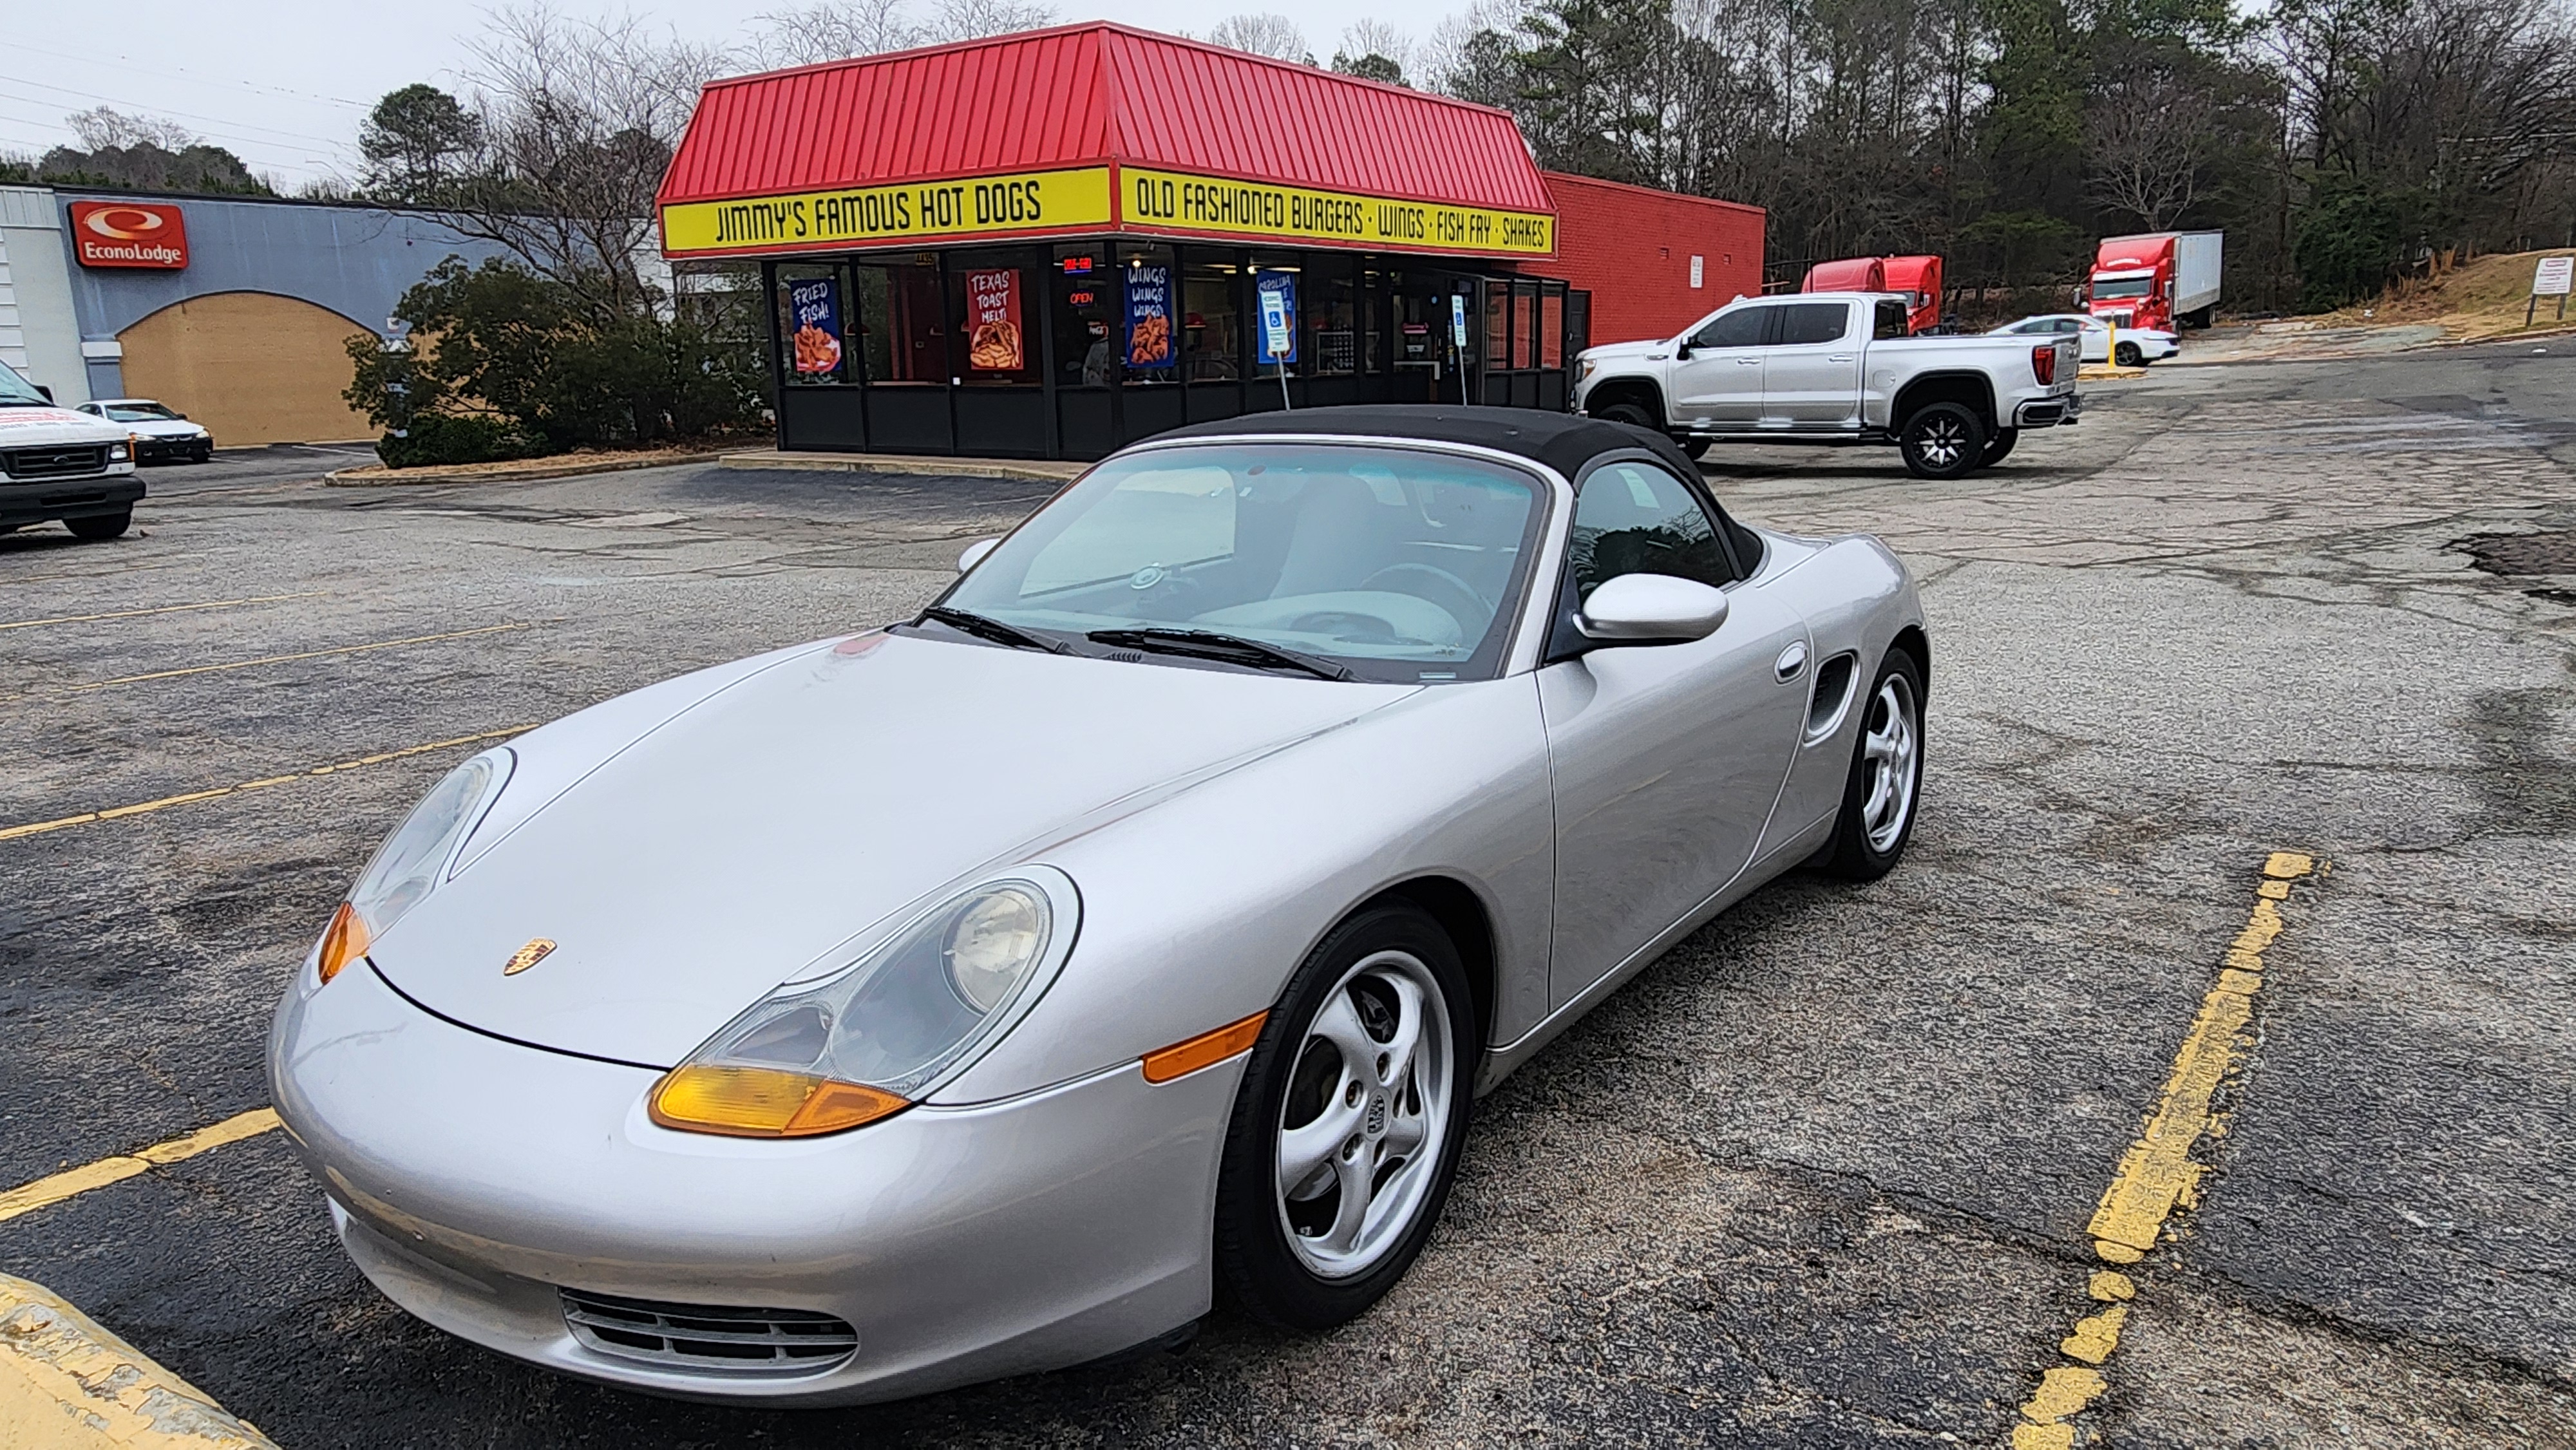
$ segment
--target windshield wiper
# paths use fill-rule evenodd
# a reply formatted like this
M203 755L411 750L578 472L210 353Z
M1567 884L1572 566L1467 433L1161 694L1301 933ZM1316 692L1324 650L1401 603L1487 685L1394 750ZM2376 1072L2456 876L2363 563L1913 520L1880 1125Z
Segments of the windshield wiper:
M942 606L932 606L923 610L920 618L935 621L977 638L1014 647L1034 649L1056 654L1074 654L1071 646L1060 640L1050 640L987 616Z
M1351 671L1341 664L1306 653L1239 636L1196 629L1147 627L1092 630L1085 637L1098 644L1208 659L1270 669L1292 669L1337 682L1351 678Z

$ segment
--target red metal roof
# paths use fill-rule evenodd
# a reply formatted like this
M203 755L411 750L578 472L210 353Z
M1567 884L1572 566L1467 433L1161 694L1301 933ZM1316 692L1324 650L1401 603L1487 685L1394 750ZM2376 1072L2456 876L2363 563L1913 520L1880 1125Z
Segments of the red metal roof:
M663 205L1078 166L1129 165L1529 213L1553 211L1548 190L1508 112L1106 23L1098 22L718 81L707 86L658 194Z

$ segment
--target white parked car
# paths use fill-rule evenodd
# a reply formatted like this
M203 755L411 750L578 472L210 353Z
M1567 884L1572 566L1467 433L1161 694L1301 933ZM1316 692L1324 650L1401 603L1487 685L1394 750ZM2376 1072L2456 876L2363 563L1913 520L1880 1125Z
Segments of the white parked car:
M2090 315L2069 313L2034 316L1990 330L1989 335L2041 336L2046 335L2077 335L2083 363L2117 362L2122 367L2135 367L2174 356L2179 350L2177 334L2163 329L2120 327L2115 331L2105 320Z
M201 464L209 460L212 446L210 431L160 402L146 399L106 399L79 404L77 410L126 426L137 438L139 446L138 462L148 463L184 459Z

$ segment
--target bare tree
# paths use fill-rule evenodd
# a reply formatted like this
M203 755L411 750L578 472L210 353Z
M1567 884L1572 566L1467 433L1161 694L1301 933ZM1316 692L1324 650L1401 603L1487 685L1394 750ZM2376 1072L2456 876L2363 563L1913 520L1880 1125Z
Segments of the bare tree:
M811 64L926 45L1016 32L1056 23L1055 9L1036 0L939 0L926 19L917 16L910 0L830 0L793 9L766 13L756 18L764 29L750 50L760 65L774 67Z
M198 144L198 137L172 120L125 114L104 105L63 118L85 150L128 149L148 144L175 153Z
M2215 106L2207 92L2183 83L2169 72L2151 71L2116 79L2093 102L2086 123L2090 167L2089 188L2097 202L2113 213L2136 218L2143 231L2159 231L2178 221L2211 191L2212 166L2223 143L2215 126Z
M1220 21L1203 38L1210 44L1280 60L1312 64L1313 58L1301 30L1286 16L1274 13L1241 13Z
M498 243L539 274L563 284L602 315L635 315L658 300L642 269L652 250L655 193L704 82L736 68L732 53L652 30L633 16L577 20L539 3L493 12L484 34L468 43L476 146L455 200L437 210L459 232Z

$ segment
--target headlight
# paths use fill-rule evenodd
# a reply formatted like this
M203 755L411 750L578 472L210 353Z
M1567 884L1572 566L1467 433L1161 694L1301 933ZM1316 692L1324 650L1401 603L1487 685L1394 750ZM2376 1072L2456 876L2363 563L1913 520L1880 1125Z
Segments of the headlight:
M745 1137L801 1137L843 1131L890 1115L918 1101L1008 1031L1046 990L1071 947L1079 904L1071 881L1051 868L1027 867L975 886L916 919L826 979L785 984L731 1022L654 1085L647 1100L650 1118L664 1128Z
M358 958L443 879L461 843L506 785L516 758L505 746L474 757L450 772L416 807L376 853L334 915L322 941L318 963L319 981L328 982L350 961Z
M1598 361L1589 357L1579 357L1577 363L1577 382L1589 379L1599 367Z
M131 443L118 443L109 445L107 456L110 461L124 461L131 456Z

